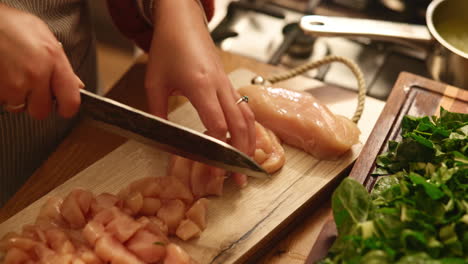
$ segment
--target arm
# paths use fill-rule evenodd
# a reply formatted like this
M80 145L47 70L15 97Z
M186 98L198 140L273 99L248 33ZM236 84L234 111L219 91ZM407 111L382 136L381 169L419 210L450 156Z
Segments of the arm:
M133 33L126 32L141 40L144 48L149 51L149 58L145 83L150 111L154 115L167 118L168 97L177 93L186 96L196 109L207 130L208 134L226 142L228 131L231 138L230 142L235 147L251 156L253 155L255 148L255 131L254 116L247 103L235 104L240 97L239 93L233 88L224 70L206 24L204 9L201 8L196 0L155 0L150 14L151 20L147 22L138 10L138 6L133 5L133 15L141 16L138 22L132 19L123 32L131 28ZM235 175L234 178L241 187L246 184L246 175ZM151 36L147 31L152 23ZM130 13L128 6L125 12ZM208 4L213 1L203 1ZM208 13L208 18L213 14ZM151 43L147 43L149 37Z

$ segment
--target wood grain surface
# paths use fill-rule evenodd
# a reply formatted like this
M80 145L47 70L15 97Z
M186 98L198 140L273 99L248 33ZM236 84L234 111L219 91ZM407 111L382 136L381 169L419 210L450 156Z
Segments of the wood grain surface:
M370 176L371 172L374 170L376 157L387 150L387 142L390 140L397 140L400 138L401 122L405 115L419 116L432 115L438 115L441 106L450 111L468 113L468 91L434 81L413 74L405 73L401 73L371 134L353 168L349 176L362 183L370 191L378 178ZM324 257L338 234L333 219L330 208L328 219L321 231L307 259L308 264L314 263Z
M103 161L112 161L108 156L117 155L128 140L118 135L112 134L91 125L85 121L81 121L72 132L44 164L0 211L0 223L17 213L70 178L78 174L88 173L91 168L97 169L98 164ZM247 259L252 263L303 263L317 237L321 227L329 214L327 201L334 184L338 183L339 177L327 188L322 189L323 193L316 193L323 199L312 199L310 203L303 204L296 214L293 214L274 230L275 231L264 237L264 247L252 248L248 254L255 254L255 258ZM308 78L297 77L278 84L290 88L300 88L309 91L322 101L330 105L333 111L340 110L348 116L352 115L351 110L355 108L356 92L314 81ZM143 82L145 73L146 59L142 58L127 72L107 96L141 110L147 110L143 86ZM226 72L231 72L241 67L257 73L266 76L282 71L279 67L264 64L251 59L230 53L219 51ZM367 137L376 121L384 103L378 100L368 99L365 112L360 123L360 128L363 133L362 138L363 142ZM180 97L171 98L171 109L176 108L187 100ZM116 189L133 178L126 177L125 182L117 181L117 185L109 185ZM17 228L21 223L10 222L11 228ZM112 173L106 172L102 177L113 177ZM66 193L66 184L54 191L60 194L59 189L63 187ZM32 211L28 217L34 217ZM248 215L257 213L249 211ZM144 155L152 155L150 151ZM0 226L0 231L6 231ZM152 168L149 164L147 169ZM129 150L125 147L123 151ZM241 189L240 194L245 191Z

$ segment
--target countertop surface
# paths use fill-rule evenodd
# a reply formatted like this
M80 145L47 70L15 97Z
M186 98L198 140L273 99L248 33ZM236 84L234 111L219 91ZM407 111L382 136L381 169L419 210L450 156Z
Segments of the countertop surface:
M100 129L85 121L80 121L49 158L30 178L0 211L0 223L4 221L53 189L117 148L126 142L126 138ZM286 229L282 236L272 240L270 246L255 263L304 263L323 225L330 214L329 203L325 202L297 219ZM146 57L143 56L136 62L106 96L144 111L147 107L143 84L146 62ZM254 60L230 53L220 51L219 54L227 73L243 68L264 76L268 76L283 71L283 69L258 62ZM371 106L375 111L369 111L367 115L361 122L367 122L364 133L369 134L385 103L371 98ZM318 85L316 80L310 80L312 84L307 84L307 78L294 78L287 81L288 86ZM339 88L333 88L331 94L322 97L327 100L332 100L353 92L343 90L341 95ZM173 97L169 105L173 110L187 100L181 97Z

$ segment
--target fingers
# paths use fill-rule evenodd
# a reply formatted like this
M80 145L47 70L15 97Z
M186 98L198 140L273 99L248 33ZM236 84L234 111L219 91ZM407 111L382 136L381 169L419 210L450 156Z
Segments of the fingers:
M52 109L52 98L51 100L52 95L49 86L49 80L39 80L36 85L35 89L32 89L28 97L27 102L27 108L30 115L34 118L40 120L46 118Z
M207 130L207 134L220 140L225 141L227 136L228 126L226 122L225 116L222 108L215 92L206 91L206 94L195 96L191 98L191 102L196 109L201 119Z
M145 88L147 92L149 112L154 115L162 118L167 119L168 111L168 100L169 98L168 89L164 89L163 85L153 81L153 78L147 76L153 71L149 71L150 67L149 66L148 69L145 84Z
M247 133L246 137L248 140L248 148L246 152L249 156L253 156L255 152L256 146L256 137L255 118L254 114L250 108L247 102L241 102L237 104L237 106L241 111L247 126ZM242 96L234 89L232 89L235 100L238 100Z
M73 71L71 66L63 50L60 48L57 52L57 60L55 64L52 72L51 81L51 87L53 95L56 97L58 106L58 112L62 117L69 118L76 114L77 110L78 111L81 99L79 89L84 88L84 83L78 78Z

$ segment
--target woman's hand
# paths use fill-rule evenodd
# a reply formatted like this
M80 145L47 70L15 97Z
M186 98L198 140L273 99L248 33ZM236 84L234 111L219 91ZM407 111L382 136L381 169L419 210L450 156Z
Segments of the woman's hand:
M84 86L80 79L75 75L65 54L60 43L42 20L31 14L0 4L0 103L8 111L17 112L27 109L31 116L38 119L44 119L52 111L52 98L56 96L59 114L64 117L71 117L77 112L80 102L79 88Z
M236 148L251 156L255 153L255 134L254 115L245 102L235 104L241 96L232 86L224 71L204 21L203 11L194 0L175 1L171 0L160 0L155 2L154 19L154 32L150 52L145 84L149 98L149 106L151 113L167 119L168 103L168 97L177 93L186 96L195 107L203 123L208 130L208 134L226 142L228 131L230 135L230 143ZM242 186L246 184L246 175L234 175L236 182Z

